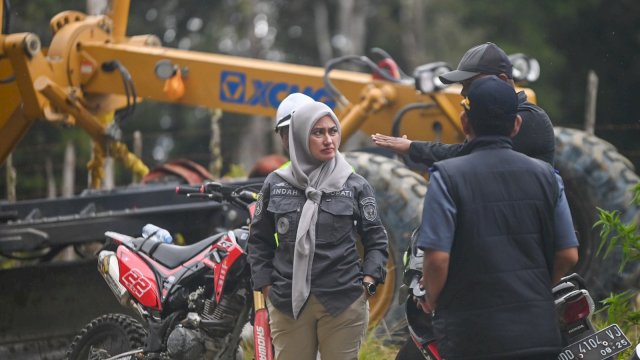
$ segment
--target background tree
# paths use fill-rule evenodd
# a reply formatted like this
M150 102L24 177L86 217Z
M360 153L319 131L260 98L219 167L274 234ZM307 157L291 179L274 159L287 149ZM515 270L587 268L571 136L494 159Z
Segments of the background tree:
M384 48L409 75L416 66L433 61L446 61L455 67L463 53L471 46L488 41L496 42L509 53L521 52L535 57L540 61L542 72L540 80L531 86L556 125L581 128L584 117L586 77L590 69L599 75L596 134L615 145L638 166L640 162L640 122L633 105L637 103L640 76L640 2L632 0L570 0L559 2L551 0L531 1L398 0L394 1L372 0L303 0L297 1L267 0L146 0L132 1L127 35L152 33L160 37L164 46L321 67L330 58L347 54L366 54L371 47ZM208 149L209 115L208 110L153 103L143 103L134 116L123 124L126 142L130 145L133 131L140 130L144 133L143 161L152 166L170 159L186 157L206 166L211 159ZM45 166L39 154L48 153L53 159L53 173L60 174L65 144L72 141L78 150L76 181L78 191L87 185L85 165L89 155L89 140L77 129L62 129L40 122L28 134L14 153L14 163L18 170L18 195L20 199L46 196ZM224 114L222 124L225 170L232 163L242 164L247 171L257 159L256 144L266 152L277 151L277 141L272 136L270 119ZM11 32L29 31L38 34L46 47L51 38L48 22L53 15L63 10L86 10L87 0L32 0L11 2ZM118 184L129 182L130 174L118 169ZM252 143L252 152L241 151ZM4 177L0 177L0 186L4 187Z

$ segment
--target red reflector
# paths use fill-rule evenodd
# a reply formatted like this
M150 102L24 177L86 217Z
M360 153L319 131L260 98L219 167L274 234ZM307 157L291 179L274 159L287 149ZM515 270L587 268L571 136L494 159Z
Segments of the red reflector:
M572 323L582 319L590 315L590 308L588 300L585 296L581 296L575 300L567 302L564 308L563 320L567 323Z

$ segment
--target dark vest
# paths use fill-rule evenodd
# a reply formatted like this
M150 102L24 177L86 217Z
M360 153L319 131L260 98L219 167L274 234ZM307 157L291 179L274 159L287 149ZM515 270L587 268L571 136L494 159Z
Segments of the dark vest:
M551 290L551 275L554 250L553 216L559 190L552 166L511 150L511 140L505 137L480 137L467 144L466 155L436 163L435 167L440 173L457 208L456 231L450 258L448 277L444 288L439 298L434 325L441 339L437 342L441 352L447 360L458 359L488 359L559 352L561 341Z

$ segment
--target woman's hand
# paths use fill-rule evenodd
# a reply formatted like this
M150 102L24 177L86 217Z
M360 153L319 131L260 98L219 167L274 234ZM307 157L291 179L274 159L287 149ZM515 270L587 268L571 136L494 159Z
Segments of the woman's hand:
M363 284L367 283L371 283L376 284L376 282L375 278L369 275L365 275L362 280ZM363 290L367 299L371 297L373 295L370 295L366 288L363 285Z

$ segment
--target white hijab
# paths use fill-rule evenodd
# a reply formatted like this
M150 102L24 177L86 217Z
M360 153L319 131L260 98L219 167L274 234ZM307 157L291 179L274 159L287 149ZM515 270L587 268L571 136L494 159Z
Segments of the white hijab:
M323 162L314 158L309 149L309 139L311 131L318 120L325 116L330 116L337 126L339 135L341 134L340 124L336 116L328 106L320 102L314 102L303 105L292 114L289 137L289 151L292 165L275 172L290 184L304 191L307 199L303 207L296 233L296 239L293 266L292 293L292 301L293 317L297 318L310 293L311 271L315 248L316 232L315 234L318 212L318 208L322 194L341 190L344 184L352 172L352 168L337 150L340 144L336 144L336 156L331 160Z

